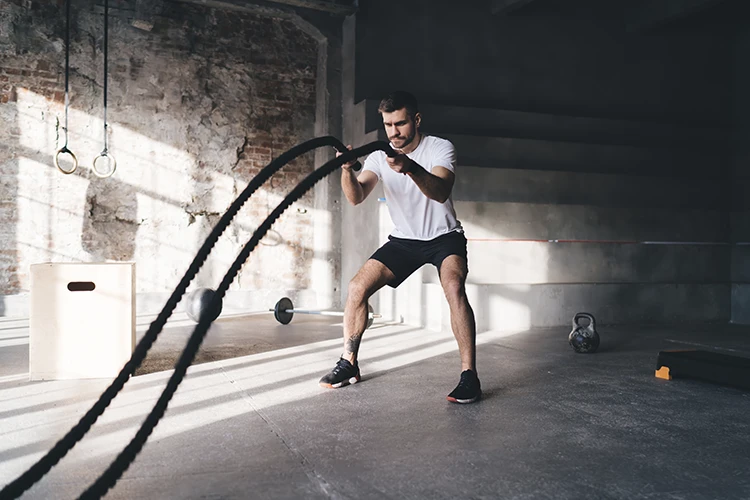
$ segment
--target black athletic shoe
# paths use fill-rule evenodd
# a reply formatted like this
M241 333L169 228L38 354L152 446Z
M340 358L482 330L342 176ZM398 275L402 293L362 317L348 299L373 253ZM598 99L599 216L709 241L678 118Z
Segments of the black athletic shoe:
M455 389L447 396L447 400L454 403L459 403L463 404L475 402L481 398L481 389L480 382L475 372L471 370L466 370L461 373L460 381Z
M319 382L322 387L331 388L339 388L347 385L356 383L360 381L360 373L357 361L353 366L348 360L341 358L331 372L322 377Z

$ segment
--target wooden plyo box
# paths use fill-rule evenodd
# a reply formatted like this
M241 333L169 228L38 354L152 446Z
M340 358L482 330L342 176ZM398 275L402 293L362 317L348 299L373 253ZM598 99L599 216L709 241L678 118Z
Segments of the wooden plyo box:
M135 263L45 263L31 265L30 306L30 333L29 362L30 380L49 380L95 378L114 378L131 356L135 346Z

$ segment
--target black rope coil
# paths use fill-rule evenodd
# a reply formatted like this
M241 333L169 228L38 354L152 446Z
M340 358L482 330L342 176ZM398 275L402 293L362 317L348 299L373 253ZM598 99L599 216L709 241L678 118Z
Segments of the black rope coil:
M106 494L129 467L143 447L154 429L164 414L170 401L193 361L213 320L210 315L202 315L175 366L174 371L160 397L134 437L107 469L79 498L82 500L97 499ZM330 161L310 174L293 189L256 230L225 275L208 306L208 310L216 310L220 305L227 290L253 250L285 210L312 188L315 184L347 162L378 150L383 150L391 156L396 154L385 141L377 141L349 151Z
M53 467L80 441L106 409L141 364L190 284L195 277L221 235L241 208L258 188L283 166L305 153L324 146L333 147L344 154L338 158L329 162L302 181L304 183L313 175L328 167L326 175L340 165L357 157L355 151L364 156L360 148L350 152L337 138L326 136L309 140L292 148L272 161L253 178L245 189L230 206L208 236L181 280L167 301L164 307L135 348L131 358L127 361L118 375L76 425L41 458L26 471L17 478L0 490L0 499L14 499L19 497L36 483ZM200 340L189 360L188 367L200 344ZM390 148L384 141L380 147L374 149Z

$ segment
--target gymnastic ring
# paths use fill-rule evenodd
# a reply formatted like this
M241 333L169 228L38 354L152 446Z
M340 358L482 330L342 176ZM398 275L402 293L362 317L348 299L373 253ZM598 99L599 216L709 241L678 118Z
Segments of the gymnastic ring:
M93 170L94 174L101 178L107 178L113 175L116 169L116 161L114 157L105 150L104 150L94 159L93 164ZM102 158L107 158L111 163L111 169L105 172L100 171L97 167L97 161Z
M54 160L55 165L62 173L67 174L71 174L75 172L78 166L78 162L77 158L72 151L71 151L65 146L56 152ZM59 158L60 154L68 154L72 157L73 161L73 166L71 170L66 170L62 168L59 162Z

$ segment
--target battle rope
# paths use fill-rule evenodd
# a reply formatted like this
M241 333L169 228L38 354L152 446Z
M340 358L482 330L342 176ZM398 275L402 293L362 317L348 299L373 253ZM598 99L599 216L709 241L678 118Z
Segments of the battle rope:
M179 359L175 365L175 369L159 399L141 426L135 436L104 472L79 498L87 500L101 498L112 487L132 463L165 412L170 401L184 377L196 354L213 320L210 315L202 315ZM385 151L390 157L396 155L387 142L376 141L347 152L325 164L310 174L293 189L255 231L227 272L208 306L208 311L218 308L226 292L250 254L284 211L307 192L319 181L336 170L344 163L377 150Z
M69 71L70 19L70 7L72 0L67 0L66 5L66 18L65 41L66 50L65 51L65 84L64 123L65 142L62 148L57 151L54 160L55 165L63 174L71 174L75 172L78 166L78 161L75 155L68 148L68 125L69 103ZM59 162L59 158L61 154L68 154L72 157L73 165L69 171L62 168Z
M104 0L104 33L103 48L104 58L103 99L103 151L93 160L93 170L94 174L101 178L106 178L112 176L116 169L116 160L108 151L108 142L107 131L108 127L107 118L107 104L108 82L108 0ZM104 158L107 160L108 169L104 170L100 170L97 166L97 162Z
M231 205L207 237L182 279L169 298L164 307L137 345L131 357L111 384L102 394L97 401L68 433L54 445L52 449L20 476L0 490L0 499L14 499L19 497L36 483L70 451L90 429L141 364L190 284L195 277L214 246L231 221L254 192L282 167L303 154L326 145L334 148L343 153L349 150L335 137L326 136L307 141L292 148L275 159L259 172Z

